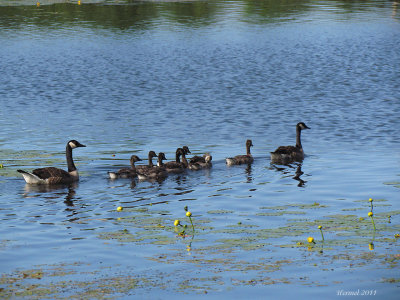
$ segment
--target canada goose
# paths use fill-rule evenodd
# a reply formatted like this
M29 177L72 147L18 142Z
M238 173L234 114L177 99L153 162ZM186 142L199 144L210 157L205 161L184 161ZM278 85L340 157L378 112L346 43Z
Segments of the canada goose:
M189 146L183 146L182 149L183 151L181 157L181 163L183 164L184 168L187 168L188 166L188 162L186 158L186 154L191 153L188 147Z
M68 169L68 172L58 168L52 167L39 168L34 170L30 173L22 170L16 170L22 174L25 180L29 184L62 184L74 182L79 180L78 172L73 160L72 155L72 149L79 147L87 147L75 140L70 140L66 146L66 157Z
M152 158L157 157L156 153L153 151L149 151L148 156L148 165L142 165L136 166L136 172L139 173L149 168L155 167L154 166L152 160Z
M116 172L108 172L110 179L125 178L132 178L136 177L137 173L136 172L135 162L140 161L142 160L137 156L136 155L132 155L130 159L130 162L131 168L123 168Z
M191 158L189 163L188 168L192 170L197 170L211 168L212 166L212 162L211 164L212 156L208 153L206 153L202 156L195 156Z
M310 129L305 123L301 122L299 122L296 126L296 146L281 146L277 148L274 152L271 152L271 162L273 163L277 163L286 164L295 161L302 161L304 158L304 153L301 142L301 131L304 129Z
M185 168L180 159L181 156L184 155L185 151L181 148L177 148L176 153L176 157L175 161L171 161L164 164L164 166L165 170L169 173L180 173L184 172Z
M141 180L148 180L148 179L152 180L156 179L157 180L164 179L168 176L168 172L166 170L162 161L166 159L165 154L161 151L158 155L158 161L157 166L153 166L152 168L145 169L141 171L138 174L138 178Z
M229 166L233 165L248 164L252 163L254 160L250 152L250 147L253 146L252 142L250 139L246 141L246 155L238 155L232 158L226 158L226 164Z

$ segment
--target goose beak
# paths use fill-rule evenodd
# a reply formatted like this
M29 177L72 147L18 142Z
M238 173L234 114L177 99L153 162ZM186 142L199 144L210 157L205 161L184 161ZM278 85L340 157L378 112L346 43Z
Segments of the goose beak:
M79 143L75 146L80 147L86 147L86 145Z

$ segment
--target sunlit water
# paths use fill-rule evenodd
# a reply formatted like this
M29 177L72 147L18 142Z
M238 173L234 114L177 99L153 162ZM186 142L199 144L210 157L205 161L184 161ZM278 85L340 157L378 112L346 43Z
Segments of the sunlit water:
M394 235L400 233L399 172L400 150L400 19L396 2L378 1L297 1L293 4L279 1L222 1L162 2L88 1L78 6L75 2L37 7L23 1L4 1L0 7L0 64L2 72L0 83L0 164L0 247L1 295L5 297L43 297L38 290L47 288L47 297L130 297L134 295L153 299L181 295L242 298L272 296L312 296L335 298L339 291L374 290L377 295L395 299L399 288L399 241ZM173 159L176 147L188 145L194 155L209 152L213 155L213 168L208 171L191 172L157 183L107 180L107 171L129 165L129 155L136 154L145 159L149 150L165 152L168 159ZM64 150L66 141L76 139L88 147L74 150L74 158L82 177L75 186L51 189L26 185L17 170L53 165L66 169ZM312 129L302 133L302 140L307 156L301 165L275 166L270 163L269 155L278 145L295 144L295 124L302 120ZM253 139L255 161L252 166L227 167L223 158L245 152L244 142L248 138ZM188 225L186 238L179 237L173 225L175 218ZM374 198L376 233L367 213L371 210L369 197ZM193 212L194 236L184 209L185 205ZM321 241L318 225L324 226L325 242ZM310 235L318 242L309 248L307 240Z

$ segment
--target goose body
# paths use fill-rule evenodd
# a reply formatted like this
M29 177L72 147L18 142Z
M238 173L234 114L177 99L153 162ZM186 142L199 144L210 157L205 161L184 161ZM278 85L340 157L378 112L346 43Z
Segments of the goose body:
M138 178L141 180L161 180L165 179L168 175L168 173L166 170L162 161L166 159L165 154L161 151L158 155L158 161L157 166L154 166L145 170L144 170L138 174Z
M254 160L254 159L250 152L250 147L254 146L253 145L251 140L250 139L246 141L246 155L238 155L234 157L230 158L226 158L226 164L229 166L234 165L247 164L251 164Z
M188 167L189 169L194 170L207 169L212 167L212 162L211 164L212 156L208 153L206 153L202 156L195 156L191 158Z
M132 155L130 159L131 168L123 168L116 172L108 172L110 179L125 178L133 178L137 176L135 164L135 162L140 161L142 160L137 156L136 155Z
M40 168L36 169L31 172L24 171L19 169L18 172L21 173L25 180L29 184L45 184L49 185L58 184L64 184L74 182L79 180L79 175L76 167L73 160L72 155L72 150L78 147L87 147L75 140L70 140L66 146L66 157L68 169L68 172L59 168L51 167Z
M181 173L185 171L185 169L184 164L180 161L180 157L186 152L181 148L177 148L176 153L176 157L175 161L171 161L164 164L164 166L165 170L169 173Z
M271 152L271 163L286 164L295 161L302 161L304 158L304 153L301 142L301 131L305 129L310 129L305 123L301 122L296 125L296 146L281 146L277 148L274 152Z
M146 171L148 169L154 167L152 160L155 157L157 157L156 153L153 151L149 151L148 156L148 165L144 165L136 166L136 173L139 174Z

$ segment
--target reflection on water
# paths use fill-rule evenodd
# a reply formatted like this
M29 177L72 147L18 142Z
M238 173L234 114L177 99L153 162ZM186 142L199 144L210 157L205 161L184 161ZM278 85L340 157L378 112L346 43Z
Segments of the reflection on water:
M305 187L305 183L308 183L300 177L305 173L302 170L302 164L304 163L295 163L282 166L270 163L270 168L277 171L282 174L282 178L288 178L290 177L295 180L299 182L297 186L300 187Z

